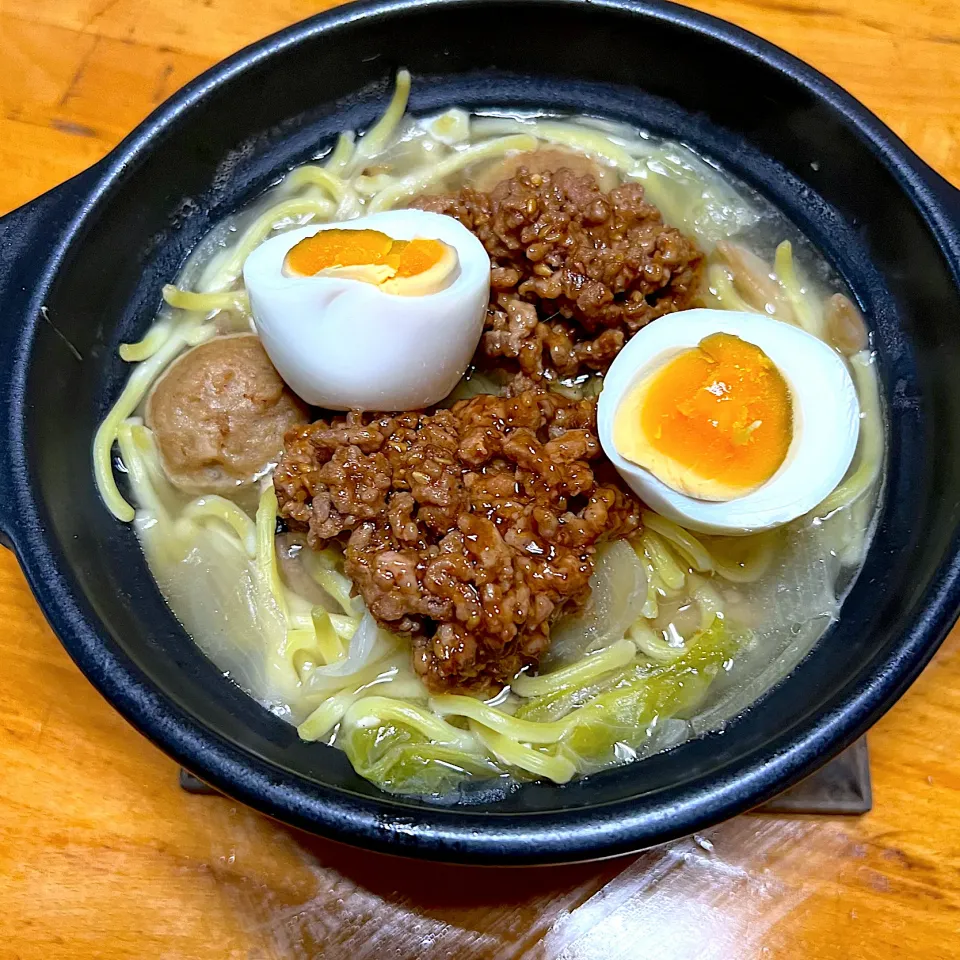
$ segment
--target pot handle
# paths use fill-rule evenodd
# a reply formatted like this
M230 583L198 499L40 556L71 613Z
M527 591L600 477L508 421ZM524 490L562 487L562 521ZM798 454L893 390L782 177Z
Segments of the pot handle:
M13 394L13 365L19 353L17 346L21 331L27 321L37 283L46 269L66 227L88 200L91 188L100 174L98 164L0 218L0 402L4 411L16 406L17 399ZM25 452L13 448L12 438L0 436L0 480L6 489L17 460L22 460ZM0 497L0 545L11 547L10 532L14 523L4 497Z
M10 331L11 320L22 319L22 312L29 302L32 285L29 281L35 280L43 270L67 223L79 210L88 197L90 187L100 173L98 164L18 208L0 217L0 309L3 331Z

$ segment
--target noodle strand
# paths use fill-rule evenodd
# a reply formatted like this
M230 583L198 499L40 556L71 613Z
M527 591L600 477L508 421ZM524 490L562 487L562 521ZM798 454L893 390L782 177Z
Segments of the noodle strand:
M823 315L819 305L807 294L798 277L790 241L785 240L777 247L774 264L775 271L786 293L798 325L808 332L821 339L823 338Z
M360 173L368 162L384 150L395 133L405 113L411 85L411 77L408 70L402 69L397 71L394 94L387 109L381 118L361 139L350 161L344 165L345 175Z
M115 479L111 460L113 445L117 438L120 423L131 415L143 399L155 380L180 352L187 342L185 334L190 326L181 326L174 331L157 351L133 371L119 397L95 433L93 452L95 481L106 506L115 517L124 522L131 522L134 518L134 509L121 495Z
M302 197L283 201L271 207L257 218L245 232L232 251L228 253L208 284L209 289L205 293L222 293L240 277L246 257L274 231L292 225L291 221L296 221L301 225L312 219L325 220L335 213L336 207L326 198L310 198Z
M173 319L167 318L154 324L142 339L134 343L124 343L119 346L118 351L120 358L127 362L141 362L148 359L156 353L169 338L174 328Z
M367 212L374 213L390 209L400 200L413 197L437 182L442 180L472 163L513 152L523 152L535 149L537 142L534 136L522 134L505 137L462 149L431 167L410 174L375 195L368 203Z
M883 454L883 427L879 393L879 386L870 354L865 351L850 358L850 365L861 401L861 416L856 468L815 510L816 514L823 516L851 503L865 494L873 485L879 476Z
M339 176L342 174L353 155L355 147L355 135L352 130L341 133L334 148L325 163L325 167L331 174Z
M200 520L215 519L225 524L236 534L248 556L252 559L257 556L257 532L254 522L235 503L217 495L205 495L194 500L183 509L184 518Z
M576 774L576 766L566 757L546 754L514 741L492 730L486 729L472 721L470 726L477 737L496 759L507 765L521 769L537 777L549 779L558 784L567 783Z
M577 688L585 686L598 677L624 666L634 658L636 651L630 640L620 640L600 652L590 654L570 666L534 677L522 674L514 678L510 685L513 692L522 697L530 698L543 696L569 688Z

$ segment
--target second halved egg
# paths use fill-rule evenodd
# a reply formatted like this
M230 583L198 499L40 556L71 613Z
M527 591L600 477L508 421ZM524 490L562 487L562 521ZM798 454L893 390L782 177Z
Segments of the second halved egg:
M618 356L606 376L598 407L599 434L604 450L631 488L653 509L691 529L707 533L744 534L781 525L811 510L832 491L846 473L855 451L859 429L859 406L855 387L842 358L824 342L798 328L760 315L698 309L665 316L639 331Z

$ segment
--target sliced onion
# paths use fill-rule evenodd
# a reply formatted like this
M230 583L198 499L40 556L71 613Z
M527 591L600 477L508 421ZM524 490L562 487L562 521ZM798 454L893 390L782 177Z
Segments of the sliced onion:
M371 613L367 611L363 616L349 643L346 657L332 664L316 667L311 671L308 685L312 691L315 686L324 686L324 680L335 679L339 681L351 676L380 659L392 650L394 646L388 633L380 629Z
M577 661L587 653L601 648L624 637L627 630L640 615L647 598L647 575L645 567L630 544L623 540L605 546L598 552L594 572L591 578L591 596L584 610L573 616L561 619L553 629L550 651L543 663L551 669Z

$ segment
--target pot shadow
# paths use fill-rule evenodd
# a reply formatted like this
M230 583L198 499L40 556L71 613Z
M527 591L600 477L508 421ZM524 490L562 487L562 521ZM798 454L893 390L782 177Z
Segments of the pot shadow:
M543 867L454 866L357 849L277 824L277 830L313 875L309 892L301 886L295 903L289 900L260 927L269 929L271 942L286 956L362 959L386 957L416 960L440 957L475 958L547 955L546 936L556 941L555 929L626 870L648 873L665 854L665 849L599 862ZM579 924L574 924L559 937L566 943L577 936Z
M517 903L580 886L603 877L603 882L619 873L638 858L655 853L629 855L601 861L544 866L483 866L445 863L411 858L357 848L284 826L292 842L316 862L349 878L355 883L383 898L415 901L426 908L447 908L474 907L511 902Z

